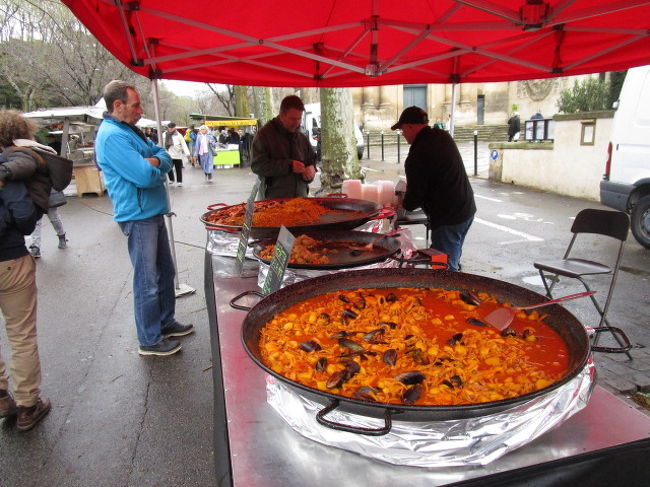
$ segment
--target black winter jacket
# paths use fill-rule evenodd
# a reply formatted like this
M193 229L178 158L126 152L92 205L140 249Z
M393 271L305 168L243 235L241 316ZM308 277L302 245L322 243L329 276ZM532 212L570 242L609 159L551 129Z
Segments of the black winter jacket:
M4 261L16 259L28 254L25 242L24 236L32 233L40 214L33 203L23 182L17 181L7 181L0 191L0 261ZM6 159L0 154L0 165Z
M264 199L303 197L307 197L309 192L308 181L304 181L301 175L292 172L291 161L296 160L302 161L306 166L315 164L315 154L307 137L299 131L293 133L286 130L277 116L262 127L253 140L251 169L259 177L262 182L260 193Z
M411 210L421 207L427 215L432 228L461 223L475 214L476 210L473 191L466 173L461 156L455 143L447 131L426 126L418 133L410 148L409 153L405 161L405 169L407 180L407 188L403 203L404 209Z

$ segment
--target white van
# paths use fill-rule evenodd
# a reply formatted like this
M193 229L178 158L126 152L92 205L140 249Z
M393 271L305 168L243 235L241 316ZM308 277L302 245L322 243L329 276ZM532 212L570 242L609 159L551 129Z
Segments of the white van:
M320 138L321 120L320 103L313 103L311 104L306 104L303 116L303 126L312 146L317 153L317 158L320 162L321 155L320 148ZM365 145L362 132L356 124L354 124L354 129L357 147L357 154L359 159L362 159Z
M650 66L643 66L628 70L621 92L613 122L604 177L600 184L600 199L602 204L631 214L631 228L634 236L645 248L650 248Z

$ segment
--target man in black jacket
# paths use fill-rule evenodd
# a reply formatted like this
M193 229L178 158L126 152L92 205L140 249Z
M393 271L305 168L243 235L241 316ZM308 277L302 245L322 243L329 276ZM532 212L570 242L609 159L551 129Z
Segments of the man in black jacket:
M284 98L281 103L279 115L267 123L260 130L253 141L251 169L261 179L260 195L263 199L304 197L308 196L309 189L308 185L314 178L316 172L315 159L315 154L308 139L301 131L297 130L301 123L304 106L300 98L293 94Z
M398 122L391 127L392 130L401 129L404 137L411 146L405 164L407 187L402 204L407 211L421 207L427 216L431 228L432 247L447 254L450 270L458 271L463 242L473 220L476 209L473 192L465 170L462 158L455 143L449 133L444 130L429 127L427 113L419 107L411 106L403 111Z

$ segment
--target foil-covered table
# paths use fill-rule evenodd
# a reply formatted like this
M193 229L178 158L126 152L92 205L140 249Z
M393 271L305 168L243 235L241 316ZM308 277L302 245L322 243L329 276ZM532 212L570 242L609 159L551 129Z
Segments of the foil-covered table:
M385 463L308 439L292 429L267 401L266 375L247 355L241 344L241 324L246 312L233 310L229 305L230 299L245 291L257 290L258 262L247 261L242 276L234 274L234 258L206 253L205 278L206 298L210 323L213 360L215 461L217 484L251 487L288 487L308 485L315 487L348 486L393 487L397 486L424 487L453 484L464 485L565 485L569 477L576 485L597 485L578 481L588 472L584 462L593 456L597 461L596 465L609 467L608 475L624 476L635 470L647 479L650 469L639 452L650 447L650 418L596 385L586 407L556 427L529 443L487 464L467 464L434 468L425 468ZM565 482L535 483L534 479L541 475L552 475L556 472ZM254 305L257 300L251 297L250 302L241 304ZM618 462L626 462L625 468L620 467ZM598 473L601 482L606 477ZM629 482L625 485L644 485ZM576 465L583 469L575 472Z

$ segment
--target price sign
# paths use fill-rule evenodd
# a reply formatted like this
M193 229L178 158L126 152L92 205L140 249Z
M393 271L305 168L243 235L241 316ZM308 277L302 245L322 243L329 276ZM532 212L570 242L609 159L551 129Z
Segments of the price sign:
M267 295L280 289L295 239L294 235L289 232L286 227L282 226L279 233L275 246L274 254L270 263L268 272L262 290L263 294Z
M240 236L237 254L236 253L235 269L238 274L241 275L246 254L247 247L252 225L253 217L255 206L255 198L259 190L260 182L259 179L253 188L246 205L245 217Z

